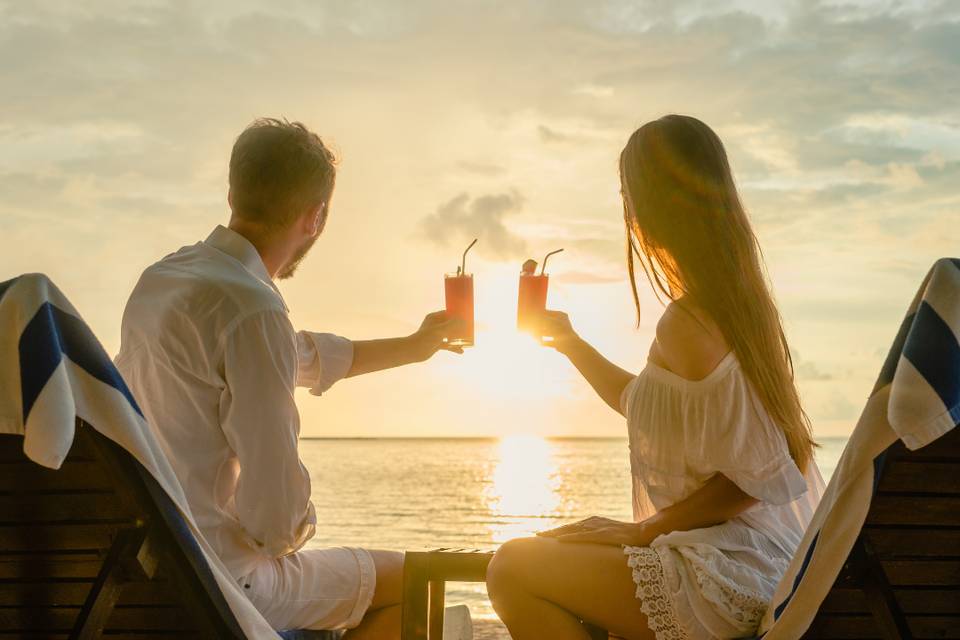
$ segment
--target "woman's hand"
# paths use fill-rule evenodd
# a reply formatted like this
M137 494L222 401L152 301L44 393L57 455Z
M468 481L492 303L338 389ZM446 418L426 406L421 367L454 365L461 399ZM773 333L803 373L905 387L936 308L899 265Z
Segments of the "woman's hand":
M562 353L566 353L574 345L580 342L580 338L573 328L569 317L564 311L546 310L540 316L540 331L544 337L542 344L553 348Z
M612 545L648 546L659 533L653 531L643 523L628 523L597 516L593 516L584 520L539 533L537 536L552 537L562 542L588 543Z

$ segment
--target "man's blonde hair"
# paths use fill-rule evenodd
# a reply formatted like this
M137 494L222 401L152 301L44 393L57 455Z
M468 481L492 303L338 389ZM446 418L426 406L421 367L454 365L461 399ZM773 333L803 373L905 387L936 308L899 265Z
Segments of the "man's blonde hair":
M229 182L233 212L239 218L260 224L268 231L285 227L311 207L315 207L330 200L334 186L336 170L336 158L319 136L311 131L302 123L272 118L259 118L249 125L238 137L232 151L229 170Z

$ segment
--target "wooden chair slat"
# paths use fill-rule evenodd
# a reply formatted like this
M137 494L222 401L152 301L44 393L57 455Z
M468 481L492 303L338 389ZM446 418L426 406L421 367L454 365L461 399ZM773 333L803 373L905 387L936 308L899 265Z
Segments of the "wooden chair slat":
M893 461L885 470L879 486L881 494L890 492L925 493L932 493L938 495L960 495L960 464L955 463L933 462L918 463L916 459Z
M877 553L883 558L893 558L905 556L914 557L960 558L960 528L901 528L866 526L865 531Z
M8 554L0 555L0 580L17 581L35 581L39 579L78 579L93 580L96 576L102 563L102 555L95 553L49 553L47 554Z
M85 524L65 523L31 525L16 524L0 525L0 549L9 552L40 551L46 550L55 551L94 550L107 549L118 527L116 523Z
M110 630L109 635L105 636L105 640L209 640L210 636L204 634L200 632L178 631L169 632L157 631L142 632Z
M867 614L859 615L837 615L831 614L825 615L821 613L802 638L813 640L852 640L881 639L880 632L873 617Z
M960 462L960 439L956 438L954 434L948 433L926 446L912 451L908 449L900 442L895 443L887 455L892 460L907 458L919 460L935 460L955 462Z
M0 628L6 632L53 631L64 633L70 632L80 611L80 607L47 607L38 606L32 607L0 608Z
M92 490L111 491L112 487L101 465L92 460L66 460L59 470L53 470L28 461L0 464L0 493L46 493L87 491Z
M20 495L0 495L0 524L25 523L43 523L66 522L91 523L99 521L107 521L130 520L130 514L125 512L121 507L115 493L111 492L95 493L40 495L36 494Z
M936 560L897 560L893 561L883 561L882 565L889 581L894 586L960 586L960 561Z
M875 525L942 526L960 526L960 496L933 496L917 497L878 495L873 502L866 520L866 524Z
M27 462L31 462L22 451L23 441L22 437L14 435L5 434L13 443L9 446L0 447L0 464ZM64 462L74 461L95 460L96 456L91 447L91 443L83 437L76 437Z
M199 631L198 627L185 609L179 606L171 606L116 606L104 630L110 633L117 631Z
M895 595L905 614L952 614L960 611L960 589L909 589L901 588L894 591ZM827 596L821 606L821 611L834 614L842 613L851 614L868 614L869 610L866 597L863 591L855 588L834 588Z

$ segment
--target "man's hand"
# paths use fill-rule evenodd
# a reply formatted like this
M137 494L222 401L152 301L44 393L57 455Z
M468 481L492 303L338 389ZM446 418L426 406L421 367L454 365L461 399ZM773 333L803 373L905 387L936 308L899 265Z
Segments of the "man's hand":
M449 345L446 341L446 337L463 329L465 324L461 319L452 318L444 311L438 311L429 314L425 317L419 329L409 337L412 350L411 356L414 362L421 362L428 359L440 350L452 351L459 354L463 353L463 347Z
M597 544L614 545L648 546L656 535L642 523L628 523L597 516L593 516L584 520L539 533L536 535L546 537L552 537L562 542L593 543Z

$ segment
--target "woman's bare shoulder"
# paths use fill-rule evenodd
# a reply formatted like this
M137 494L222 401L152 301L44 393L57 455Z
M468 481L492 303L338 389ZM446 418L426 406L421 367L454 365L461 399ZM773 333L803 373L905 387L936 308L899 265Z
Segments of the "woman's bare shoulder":
M691 305L675 301L668 305L656 328L656 339L652 355L662 362L655 362L686 379L699 380L704 378L712 372L729 351L729 347L715 322L708 316Z

